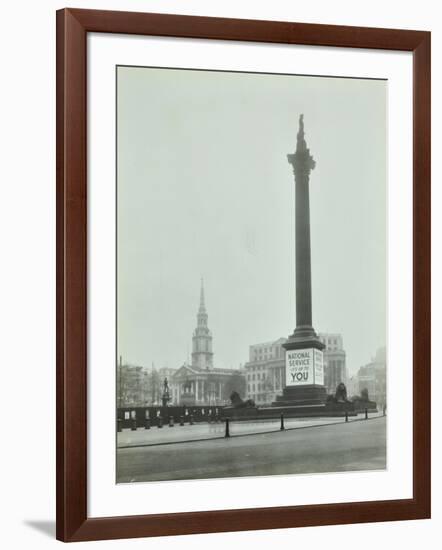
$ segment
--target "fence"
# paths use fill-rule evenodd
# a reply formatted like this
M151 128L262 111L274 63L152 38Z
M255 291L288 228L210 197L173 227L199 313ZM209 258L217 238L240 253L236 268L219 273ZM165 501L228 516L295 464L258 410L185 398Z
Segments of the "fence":
M172 406L168 407L158 406L152 406L148 407L122 407L117 409L117 421L119 430L128 428L135 429L143 427L147 428L167 425L171 423L184 425L199 422L216 422L220 420L222 407L218 406Z

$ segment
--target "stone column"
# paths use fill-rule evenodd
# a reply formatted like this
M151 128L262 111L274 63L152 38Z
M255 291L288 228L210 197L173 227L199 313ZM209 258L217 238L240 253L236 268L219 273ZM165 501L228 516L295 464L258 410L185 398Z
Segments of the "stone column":
M312 304L311 281L311 257L310 224L309 180L311 171L315 168L315 162L305 142L303 115L300 114L296 153L287 155L288 161L292 166L295 179L295 213L296 273L296 329L293 335L300 336L316 336L312 326Z
M312 323L311 253L310 224L310 207L309 188L310 174L316 165L305 140L303 115L300 115L296 149L295 153L287 155L288 162L292 167L295 180L295 241L296 249L295 253L296 305L296 328L283 346L286 351L286 361L284 390L282 396L278 396L275 405L291 405L302 406L323 405L326 400L326 392L323 381L322 351L325 347L317 336Z

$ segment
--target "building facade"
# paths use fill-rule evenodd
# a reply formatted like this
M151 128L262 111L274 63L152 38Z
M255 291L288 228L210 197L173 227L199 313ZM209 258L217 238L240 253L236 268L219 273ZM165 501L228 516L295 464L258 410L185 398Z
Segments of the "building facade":
M244 365L247 387L247 397L253 399L258 406L270 405L282 391L285 385L285 350L282 345L287 341L286 337L277 340L249 346L249 361ZM321 342L326 346L324 350L324 384L328 393L334 394L339 383L347 381L346 356L343 346L343 340L340 334L319 333L318 336Z
M285 385L285 351L282 345L288 340L285 338L279 338L278 340L252 345L249 348L249 360L244 366L247 388L246 387L247 398L253 399L257 405L269 405L275 400L277 395L282 391Z
M386 348L383 347L378 349L371 362L366 365L360 367L357 374L359 394L364 389L368 390L369 399L377 403L378 407L386 404L387 396L386 358Z
M360 395L358 374L353 374L353 375L347 377L347 394L348 398L356 397Z
M240 370L213 368L209 370L189 365L185 363L176 371L171 380L170 386L171 390L171 404L178 405L185 405L189 406L196 405L220 406L230 404L230 395L233 391L237 391L244 396L244 376Z
M343 348L343 340L342 335L335 333L319 333L318 336L321 342L326 346L323 352L324 368L324 384L328 394L334 394L338 385L341 383L347 384L347 379L346 354Z

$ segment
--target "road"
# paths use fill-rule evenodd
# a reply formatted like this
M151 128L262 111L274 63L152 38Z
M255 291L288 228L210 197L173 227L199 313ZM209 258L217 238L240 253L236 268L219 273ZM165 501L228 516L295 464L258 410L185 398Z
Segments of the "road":
M210 439L218 437L223 438L225 433L225 423L209 423L205 422L192 425L181 426L176 423L172 429L166 423L161 430L155 426L148 430L139 427L135 432L127 428L117 434L117 444L119 448L135 446L139 446L206 439ZM247 421L230 421L230 432L232 436L243 434L249 434L272 431L280 431L280 418L269 420ZM345 422L345 417L322 417L318 418L285 418L284 423L286 429L301 428L312 426ZM362 419L364 414L349 417L349 422ZM382 413L371 413L370 417L379 415Z
M127 482L255 476L264 475L278 475L386 469L386 418L378 417L370 420L312 427L303 429L213 440L144 447L117 449L118 482Z

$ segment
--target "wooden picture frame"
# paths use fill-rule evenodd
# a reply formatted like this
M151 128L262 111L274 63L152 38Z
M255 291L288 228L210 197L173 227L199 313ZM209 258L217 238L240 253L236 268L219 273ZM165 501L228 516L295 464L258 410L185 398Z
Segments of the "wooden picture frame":
M294 527L348 523L417 519L430 517L430 32L308 24L270 21L244 20L157 14L65 9L57 12L57 507L57 539L64 541L77 541ZM413 499L295 506L100 518L89 518L87 512L87 210L87 149L86 145L87 111L87 33L114 33L338 47L404 51L413 53L413 378Z

